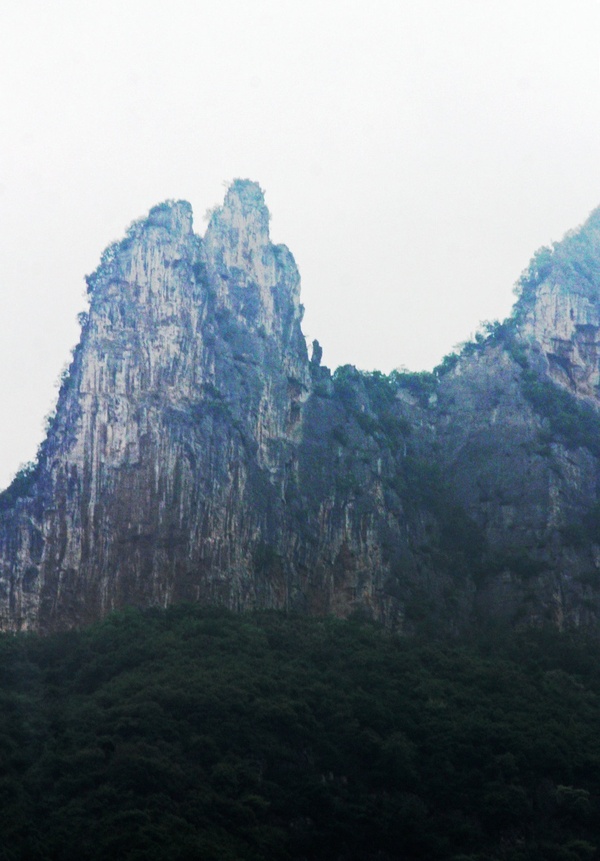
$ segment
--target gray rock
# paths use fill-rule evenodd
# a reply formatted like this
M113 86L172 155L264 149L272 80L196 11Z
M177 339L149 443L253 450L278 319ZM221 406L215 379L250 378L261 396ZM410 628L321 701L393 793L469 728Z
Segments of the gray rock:
M346 616L359 611L402 631L425 625L450 630L500 619L516 624L597 625L600 612L600 424L597 416L599 301L595 278L596 218L532 264L512 320L468 349L436 375L366 375L349 366L330 374L315 347L310 363L301 329L300 278L289 249L271 244L264 195L256 183L236 179L201 239L193 232L191 207L181 200L157 206L104 253L100 267L88 280L92 304L37 465L0 496L0 627L5 630L54 630L83 625L125 605L164 606L183 600L222 604L238 610L267 607Z

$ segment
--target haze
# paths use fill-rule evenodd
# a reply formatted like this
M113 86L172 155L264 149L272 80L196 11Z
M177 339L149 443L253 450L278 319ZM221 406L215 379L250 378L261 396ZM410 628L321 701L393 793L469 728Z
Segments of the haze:
M513 303L512 286L534 251L579 224L600 201L600 5L594 0L498 2L494 0L325 0L224 0L208 2L142 0L56 3L4 0L0 7L0 405L0 486L5 486L20 464L33 458L43 433L43 419L55 403L57 380L78 337L77 313L86 307L83 276L95 269L105 245L121 237L128 224L164 198L185 198L194 205L196 232L205 232L204 211L222 200L227 182L238 176L260 181L272 214L272 238L289 246L301 270L306 337L320 339L328 366L351 363L365 369L431 368L458 343L471 337L481 320L505 317Z

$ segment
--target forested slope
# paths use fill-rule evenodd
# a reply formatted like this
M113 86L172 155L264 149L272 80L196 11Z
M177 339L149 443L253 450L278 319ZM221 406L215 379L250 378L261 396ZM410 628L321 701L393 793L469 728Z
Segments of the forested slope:
M428 634L404 640L360 619L345 621L269 613L234 615L224 610L182 606L165 611L126 611L86 630L40 638L31 634L0 638L0 807L1 859L16 861L100 859L257 859L403 859L570 860L595 858L600 840L600 674L597 641L548 629L505 636L489 630L462 641L435 640Z

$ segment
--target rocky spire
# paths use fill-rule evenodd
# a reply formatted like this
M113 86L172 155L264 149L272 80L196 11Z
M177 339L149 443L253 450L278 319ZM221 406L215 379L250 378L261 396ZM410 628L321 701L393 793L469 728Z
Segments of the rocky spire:
M256 183L236 180L228 192L223 206L213 215L204 240L192 232L192 209L186 201L169 201L153 208L147 217L132 224L125 238L105 250L98 270L87 279L91 297L89 314L32 484L0 523L0 619L6 628L68 626L94 618L125 602L166 604L179 594L196 599L214 589L205 572L218 571L229 578L225 600L241 602L239 577L249 570L252 538L261 537L273 500L281 499L284 470L309 382L307 351L300 327L299 275L289 250L270 243L264 195ZM253 514L244 495L249 469L265 473L262 500Z

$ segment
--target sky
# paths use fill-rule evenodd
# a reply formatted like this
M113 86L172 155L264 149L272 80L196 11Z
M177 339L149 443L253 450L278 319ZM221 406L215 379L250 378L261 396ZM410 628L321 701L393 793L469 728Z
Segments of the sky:
M77 313L86 308L84 276L96 269L102 250L155 204L169 197L191 201L197 233L205 232L204 212L222 200L228 182L237 177L255 179L265 189L273 240L289 246L301 271L305 336L320 340L328 367L349 363L364 369L430 369L458 344L472 337L481 322L506 317L514 300L513 286L535 250L580 224L600 202L600 1L594 0L169 0L0 0L0 487L4 487L21 464L33 459L57 395L57 382L78 338Z

